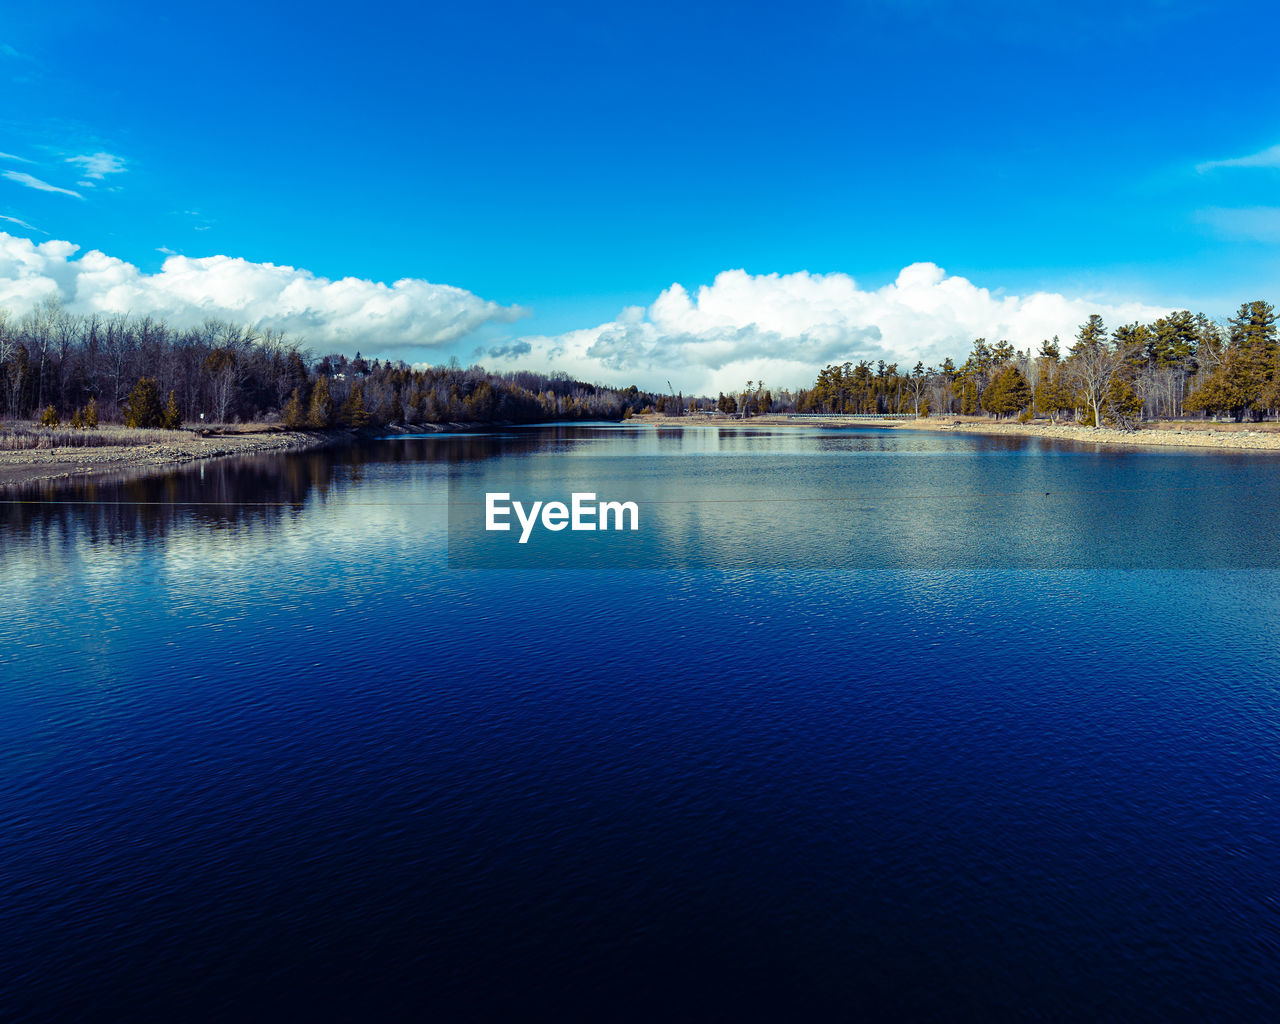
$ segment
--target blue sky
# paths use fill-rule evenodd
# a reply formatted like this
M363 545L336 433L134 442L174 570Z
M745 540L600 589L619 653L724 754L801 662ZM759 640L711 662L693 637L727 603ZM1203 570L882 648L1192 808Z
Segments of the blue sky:
M170 252L290 265L324 278L427 279L530 314L484 324L446 347L464 355L501 342L619 324L623 306L648 307L676 281L691 292L723 273L851 275L860 289L881 289L910 264L929 261L998 295L1048 292L1098 303L1188 306L1222 317L1247 298L1280 299L1280 150L1280 79L1266 53L1280 18L1263 5L944 2L903 3L350 5L82 3L8 10L0 33L0 229L33 241L65 240L157 273ZM804 334L777 330L781 343L802 344ZM41 190L31 179L79 194Z

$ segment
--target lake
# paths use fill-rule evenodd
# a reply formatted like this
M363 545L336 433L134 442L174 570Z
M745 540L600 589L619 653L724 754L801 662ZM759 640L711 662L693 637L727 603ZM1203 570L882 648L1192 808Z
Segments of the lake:
M1132 449L885 429L697 428L572 425L384 441L297 455L208 463L166 476L12 492L0 509L0 1010L4 1019L712 1019L1268 1019L1280 1011L1280 462L1264 454ZM533 502L584 494L637 504L636 531L485 531L485 494Z

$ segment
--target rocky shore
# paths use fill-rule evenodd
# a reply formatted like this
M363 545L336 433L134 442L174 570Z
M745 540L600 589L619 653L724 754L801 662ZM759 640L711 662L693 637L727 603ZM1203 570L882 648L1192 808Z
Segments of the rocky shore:
M847 429L873 427L879 429L924 430L943 433L967 433L1000 436L1027 436L1082 443L1140 447L1168 447L1271 451L1280 451L1280 423L1241 424L1206 421L1185 421L1144 424L1137 430L1128 431L1035 421L1029 423L999 422L987 417L931 417L924 419L861 421L838 417L792 419L784 415L770 415L741 420L724 417L673 417L645 415L630 420L630 424L662 427L788 427L798 429Z
M1127 432L1109 428L1098 429L1071 424L996 422L991 420L943 418L932 417L928 419L907 421L893 425L898 429L1011 436L1032 436L1092 444L1129 446L1182 447L1245 450L1280 451L1280 424L1235 424L1209 422L1145 424L1139 429Z
M301 450L322 446L329 441L324 434L283 431L202 436L193 432L180 432L159 442L110 444L90 447L65 447L0 450L0 487L57 481L80 477L132 472L162 471L185 463L231 456L243 456Z

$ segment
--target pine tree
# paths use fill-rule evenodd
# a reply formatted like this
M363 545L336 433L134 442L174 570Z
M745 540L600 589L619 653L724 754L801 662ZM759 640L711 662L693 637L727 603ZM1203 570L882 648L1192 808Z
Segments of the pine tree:
M1014 365L1009 365L997 375L982 396L982 406L999 418L1016 413L1030 404L1033 397L1031 388L1024 375Z
M1242 303L1237 316L1229 320L1229 345L1238 354L1232 365L1233 382L1231 386L1233 403L1243 398L1241 406L1231 405L1237 421L1242 418L1244 411L1261 404L1270 390L1272 370L1277 348L1276 335L1276 316L1272 304L1262 301Z
M326 377L320 376L313 390L306 423L308 427L316 429L326 429L333 423L334 408Z
M1042 379L1035 392L1035 408L1040 412L1046 413L1055 424L1059 413L1075 409L1080 403L1078 394L1066 382L1060 371L1056 376L1046 379Z
M352 387L347 399L342 405L339 415L340 421L343 425L355 428L361 428L369 425L371 417L365 406L362 386L356 383Z
M163 417L163 428L170 430L178 430L182 428L183 419L177 403L175 390L171 390Z
M282 419L287 429L292 430L300 430L305 424L305 417L303 411L301 397L299 388L295 387L286 403L282 413Z
M1223 361L1184 403L1187 411L1202 411L1213 413L1228 412L1238 423L1245 412L1261 395L1256 378L1252 361L1246 352L1238 349L1230 349Z
M1142 411L1143 403L1128 381L1120 376L1115 376L1109 383L1105 402L1107 418L1121 429L1127 431L1136 429Z
M95 397L91 397L85 408L83 417L84 425L87 429L97 429L99 425L99 413L97 403Z
M131 391L124 406L124 422L127 427L140 428L160 428L164 422L164 412L160 404L158 386L154 378L142 377Z

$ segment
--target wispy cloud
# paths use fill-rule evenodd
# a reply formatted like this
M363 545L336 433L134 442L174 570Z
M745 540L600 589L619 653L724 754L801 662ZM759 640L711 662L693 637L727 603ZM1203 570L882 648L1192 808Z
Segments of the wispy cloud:
M181 215L190 217L199 222L192 225L192 229L198 231L205 231L209 230L213 222L199 211L190 209L180 211Z
M82 195L78 192L53 185L28 173L10 170L3 172L3 177L30 188L47 192L63 194L77 198L83 199Z
M0 56L12 59L29 61L34 59L27 54L23 53L7 43L0 43Z
M1241 157L1210 161L1201 163L1196 166L1197 172L1202 173L1223 168L1280 168L1280 143L1258 152Z
M0 152L0 159L3 159L32 165L33 161L23 157L4 152Z
M48 233L18 218L5 215L0 215L0 220L17 225L29 231L35 231L44 234Z
M99 152L89 155L78 155L67 158L66 162L76 165L81 169L84 179L76 183L85 187L96 187L96 182L103 180L107 175L121 173L126 170L126 163L122 158L106 152Z
M1215 234L1226 239L1264 242L1269 243L1280 243L1280 207L1262 207L1231 208L1210 207L1196 211L1195 219L1210 228Z

